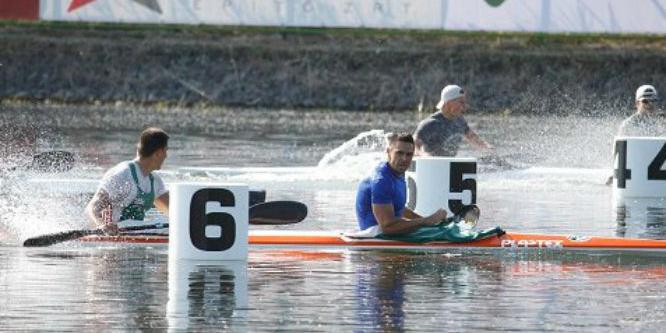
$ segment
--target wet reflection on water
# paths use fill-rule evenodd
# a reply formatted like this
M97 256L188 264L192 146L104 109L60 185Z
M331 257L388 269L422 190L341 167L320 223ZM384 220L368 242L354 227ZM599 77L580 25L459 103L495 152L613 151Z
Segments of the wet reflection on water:
M169 263L166 252L140 248L104 249L58 249L31 251L11 247L0 252L1 314L0 331L52 329L58 331L139 330L201 331L205 330L228 331L404 331L446 331L515 330L535 331L554 330L595 332L605 327L630 328L640 331L658 331L666 321L666 266L663 256L562 252L555 250L499 250L439 252L404 251L349 251L253 250L247 263L180 262L175 267Z
M633 199L627 199L617 203L615 208L617 225L617 235L620 237L641 238L662 239L666 239L666 200L663 198L637 198Z
M162 260L149 250L137 249L129 251L109 249L90 249L86 250L66 249L61 248L35 249L7 248L0 251L0 279L1 289L0 312L4 318L0 322L0 331L35 330L49 329L56 331L92 331L112 327L119 329L133 329L137 327L167 327L163 313L166 302L166 267L158 264Z
M601 255L567 254L548 252L494 252L422 253L387 251L356 251L324 254L319 259L316 254L305 255L301 252L292 251L279 256L262 254L250 264L259 268L250 276L251 284L263 285L252 295L266 301L260 305L268 315L274 315L273 309L277 307L284 327L312 328L315 324L349 328L354 331L400 331L404 330L437 331L519 330L540 331L549 329L595 331L607 325L620 325L629 318L651 314L652 310L642 308L629 314L621 303L605 304L618 296L638 304L664 307L655 299L664 300L658 290L665 285L666 267L658 258L643 258L630 255ZM664 314L654 314L650 320L636 326L647 328L654 327L651 320L664 321ZM280 290L280 300L271 300L261 296L272 289ZM316 286L317 294L302 293L303 286ZM304 311L309 312L309 326L304 323L306 316L297 316ZM276 266L281 267L280 277L270 273ZM593 291L585 287L591 283L596 285ZM272 277L270 284L262 279ZM578 322L569 320L575 315ZM601 315L605 321L595 320ZM289 275L290 283L283 281Z
M170 330L184 330L204 326L211 323L216 323L215 327L224 330L229 328L229 319L239 317L244 317L248 302L247 289L247 264L243 262L217 262L213 261L171 260L169 264L169 299L166 312Z
M323 157L359 134L377 129L384 131L411 130L425 114L366 112L315 112L280 110L165 110L114 108L101 110L76 107L31 108L0 111L0 121L23 126L34 122L50 126L53 140L39 141L39 150L64 149L76 153L80 163L70 172L57 174L16 173L0 180L0 331L40 330L69 331L389 331L566 331L585 332L614 331L662 331L666 320L666 272L664 256L652 257L645 254L563 253L548 250L433 252L251 250L246 268L210 264L169 267L166 251L147 247L79 248L71 245L39 249L20 248L14 238L84 227L81 212L91 189L80 187L82 182L99 179L107 167L134 156L134 142L141 125L161 125L173 135L165 172L167 182L190 181L243 182L254 188L267 189L267 200L297 200L308 204L309 216L304 222L281 229L341 230L354 228L353 199L357 181L374 165L379 155L347 150L326 160L325 167L314 168ZM641 203L616 210L611 200L611 189L603 185L610 168L610 143L620 120L612 119L470 115L466 118L481 135L497 147L499 153L518 167L511 169L480 159L478 194L483 226L500 224L508 230L539 233L664 238L664 203ZM298 166L288 173L265 171L226 175L180 173L178 168L191 166L252 167ZM461 156L478 156L477 152L463 145Z
M374 330L387 331L404 330L405 313L404 309L405 297L405 281L408 275L415 276L409 273L411 264L408 256L387 254L374 256L375 261L359 267L356 273L355 296L358 300L355 311L356 322L361 331Z

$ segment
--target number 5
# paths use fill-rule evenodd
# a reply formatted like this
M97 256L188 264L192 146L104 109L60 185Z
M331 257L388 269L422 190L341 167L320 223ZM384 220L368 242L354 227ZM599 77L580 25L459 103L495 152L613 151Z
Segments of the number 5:
M476 204L476 180L473 178L462 179L464 174L476 174L476 162L451 162L450 170L449 189L449 193L462 193L465 191L470 191L472 199L470 204ZM449 206L449 210L455 214L459 213L462 210L463 206L462 200L450 199L448 204Z

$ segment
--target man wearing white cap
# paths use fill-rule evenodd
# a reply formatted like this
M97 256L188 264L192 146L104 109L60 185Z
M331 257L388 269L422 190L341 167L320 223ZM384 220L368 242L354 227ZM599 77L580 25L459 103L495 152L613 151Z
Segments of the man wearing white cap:
M617 136L666 136L666 128L664 120L664 114L657 111L656 102L659 100L657 90L651 85L641 85L636 91L635 98L636 112L621 123ZM611 185L613 181L613 174L607 178L606 185Z
M618 136L666 136L666 129L664 121L664 114L658 111L656 104L659 100L657 90L651 85L642 85L636 90L635 103L637 111L632 115L623 121L618 132Z
M422 156L455 156L463 137L464 137L475 147L481 149L492 149L492 146L482 139L470 128L462 115L467 109L465 92L459 85L448 85L442 89L440 101L437 105L438 111L434 113L429 117L420 122L415 132L416 154Z

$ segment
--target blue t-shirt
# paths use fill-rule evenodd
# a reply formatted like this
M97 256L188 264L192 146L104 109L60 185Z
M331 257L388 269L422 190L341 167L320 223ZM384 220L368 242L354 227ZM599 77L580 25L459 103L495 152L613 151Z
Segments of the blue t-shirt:
M406 184L404 175L396 175L387 162L382 162L373 172L370 176L362 180L359 185L357 192L356 203L356 211L357 219L361 231L378 224L378 223L372 211L372 204L393 204L394 212L396 217L402 216L405 207L406 199Z

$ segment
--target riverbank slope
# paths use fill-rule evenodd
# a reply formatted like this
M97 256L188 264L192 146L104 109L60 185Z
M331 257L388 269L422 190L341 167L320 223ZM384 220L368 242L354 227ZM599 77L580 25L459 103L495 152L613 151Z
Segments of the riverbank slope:
M650 82L666 93L666 39L658 36L555 35L340 29L251 28L196 26L59 23L27 23L1 22L0 27L0 100L56 101L63 103L115 103L205 105L248 107L366 110L400 110L431 109L437 102L442 85L455 82L467 88L472 108L484 112L582 114L609 114L624 113L632 107L633 93L638 85Z

